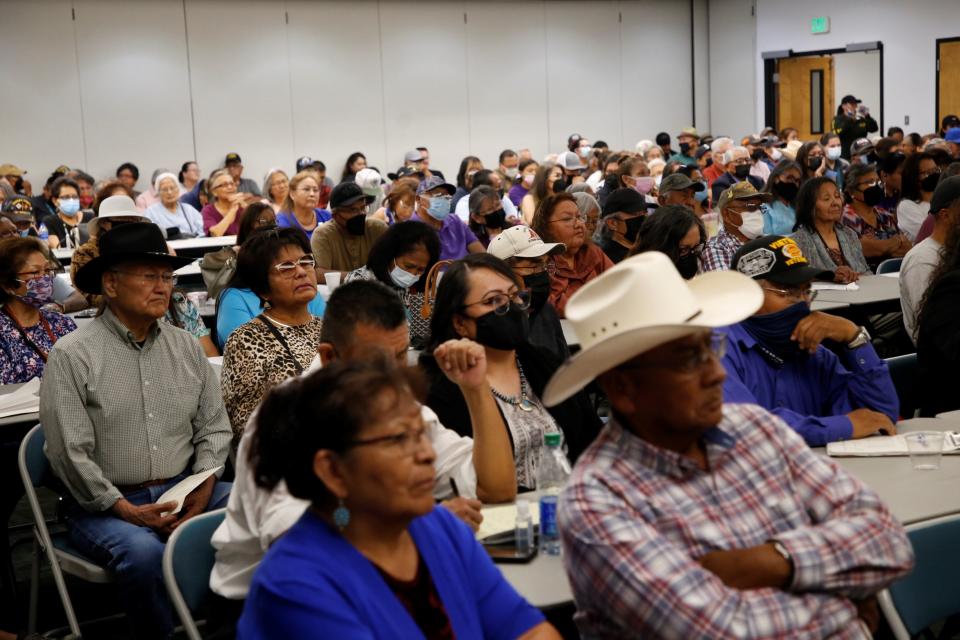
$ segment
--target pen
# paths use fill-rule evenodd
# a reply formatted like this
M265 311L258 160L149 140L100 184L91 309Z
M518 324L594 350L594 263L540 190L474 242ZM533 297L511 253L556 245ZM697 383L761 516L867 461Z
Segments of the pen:
M456 483L452 476L449 480L450 485L453 492L454 497L460 497L460 494Z

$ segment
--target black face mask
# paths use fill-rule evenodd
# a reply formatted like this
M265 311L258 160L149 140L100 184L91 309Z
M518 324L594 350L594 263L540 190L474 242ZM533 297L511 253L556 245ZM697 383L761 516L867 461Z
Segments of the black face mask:
M686 280L690 280L697 274L699 267L698 255L691 253L687 255L679 257L676 267L682 277Z
M562 178L555 180L552 184L552 189L554 194L563 192L566 188L567 182Z
M683 142L679 144L679 148L681 156L682 155L688 155L689 150L691 145L689 143Z
M815 171L820 168L823 161L823 157L813 157L807 159L807 165L810 170Z
M799 190L798 184L784 182L778 182L773 185L773 191L776 195L789 202L793 202L797 195Z
M935 190L940 178L940 173L938 172L929 175L920 180L920 186L922 191L931 192Z
M751 157L754 161L759 161L763 159L766 155L765 151L761 148L753 150Z
M605 175L604 181L604 186L608 188L614 188L618 185L619 179L616 173L612 172Z
M635 243L638 237L640 229L643 223L645 218L642 216L631 219L625 221L626 229L623 235L625 239L631 243Z
M548 300L551 288L550 278L548 272L544 272L528 275L523 277L524 284L531 292L531 309L534 314L539 313Z
M746 179L749 174L751 167L748 165L736 165L733 172L736 178L741 181Z
M15 182L13 186L15 193L19 194L23 194L23 188L24 182L22 177L18 177Z
M484 226L491 229L501 229L505 228L506 218L505 212L502 208L484 216Z
M864 202L867 206L874 207L878 205L882 199L884 194L883 188L879 185L875 185L863 190L863 194Z
M476 325L476 341L481 345L500 350L513 350L527 343L529 334L529 318L526 310L522 309L512 302L507 313L503 315L497 315L493 310L475 319Z
M713 165L713 162L712 158L707 160L706 161L704 167L705 168L709 167Z
M358 236L362 236L365 234L366 226L366 215L356 215L346 221L345 226L347 230L351 235Z

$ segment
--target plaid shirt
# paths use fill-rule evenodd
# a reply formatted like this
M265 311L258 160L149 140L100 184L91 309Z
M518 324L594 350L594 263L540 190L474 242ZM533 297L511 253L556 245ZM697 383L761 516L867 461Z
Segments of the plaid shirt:
M710 471L703 471L689 458L655 447L611 422L580 459L560 501L559 518L565 565L575 596L581 633L590 638L654 637L690 640L701 638L870 638L851 601L873 595L913 567L912 549L903 530L874 492L824 457L815 453L782 421L756 405L727 404L721 424L703 436ZM711 551L749 548L776 538L794 558L794 580L787 590L767 588L740 591L724 585L718 577L702 568L696 560Z
M739 239L721 228L717 235L706 242L701 258L701 272L720 270L730 270L733 257L743 244Z

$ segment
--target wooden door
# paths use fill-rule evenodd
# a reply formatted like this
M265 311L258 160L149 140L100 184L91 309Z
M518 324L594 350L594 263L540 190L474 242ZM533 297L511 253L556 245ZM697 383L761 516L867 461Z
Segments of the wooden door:
M960 40L938 42L938 90L937 121L933 130L939 130L940 123L943 117L949 114L955 114L960 115Z
M778 59L777 69L778 76L777 91L777 130L792 126L797 129L801 140L806 141L817 139L824 133L832 129L833 118L835 114L833 57L828 55Z

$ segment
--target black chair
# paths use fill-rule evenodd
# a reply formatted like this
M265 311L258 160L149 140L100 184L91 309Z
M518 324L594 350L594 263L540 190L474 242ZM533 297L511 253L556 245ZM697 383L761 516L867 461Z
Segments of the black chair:
M899 401L899 415L905 419L914 418L919 410L919 403L917 385L918 366L917 353L892 357L885 360L888 366L892 380L896 390Z

